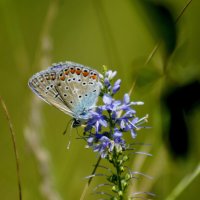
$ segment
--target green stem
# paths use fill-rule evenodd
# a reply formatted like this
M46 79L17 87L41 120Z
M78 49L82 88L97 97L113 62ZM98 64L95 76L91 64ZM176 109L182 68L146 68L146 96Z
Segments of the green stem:
M109 162L112 163L113 166L116 170L116 174L112 174L117 177L116 178L115 180L111 181L112 182L115 184L116 187L117 197L118 195L117 200L123 200L124 198L124 193L125 187L123 187L122 182L122 170L121 170L123 166L122 167L122 162L120 162L120 158L121 152L120 153L116 147L114 147L114 149L111 155ZM109 134L110 134L109 137L112 138L112 136L114 133L115 122L112 119L112 112L110 111L108 111L108 116L109 116L108 120L110 129ZM107 88L104 90L108 90ZM106 91L107 93L109 92L107 91Z
M121 176L122 172L121 171L121 165L119 161L119 154L116 149L117 148L114 148L113 155L113 164L116 169L117 181L118 190L118 194L119 200L123 200L123 191L124 193L123 189L121 179L122 181Z

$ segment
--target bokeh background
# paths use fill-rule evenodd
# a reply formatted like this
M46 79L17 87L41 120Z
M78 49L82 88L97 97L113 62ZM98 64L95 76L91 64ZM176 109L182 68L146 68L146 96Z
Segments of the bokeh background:
M128 192L143 191L153 192L157 195L156 199L166 199L185 177L194 172L200 160L200 137L199 133L200 123L200 114L199 99L200 87L199 83L200 75L200 43L199 39L200 31L199 23L200 15L200 1L194 0L189 5L187 0L162 0L158 1L140 0L49 0L38 1L30 0L0 0L0 76L0 94L7 105L16 134L16 142L19 155L20 174L22 185L22 194L24 200L49 200L80 199L86 181L84 177L90 174L97 159L96 155L89 149L84 149L85 143L77 138L76 130L73 130L70 150L66 149L69 139L69 133L63 136L62 134L70 118L61 112L43 102L32 93L27 85L28 79L35 73L50 66L52 63L69 60L90 66L101 72L103 64L118 72L117 78L122 78L122 86L118 97L122 98L124 93L129 91L133 84L132 100L145 102L144 106L137 107L137 114L141 117L148 113L149 117L148 125L152 129L146 129L138 132L138 136L134 142L147 143L152 145L138 145L136 150L152 153L152 158L141 155L134 155L128 164L131 169L142 172L155 178L151 179L141 177L133 182ZM18 193L16 169L14 153L8 122L1 107L0 112L0 199L7 200L13 200L18 199ZM185 190L175 198L180 200L198 199L200 195L200 179L197 175ZM103 178L96 177L92 183L84 199L98 199L102 196L90 194L95 185L104 182ZM78 128L80 135L83 129ZM98 172L105 173L101 168Z

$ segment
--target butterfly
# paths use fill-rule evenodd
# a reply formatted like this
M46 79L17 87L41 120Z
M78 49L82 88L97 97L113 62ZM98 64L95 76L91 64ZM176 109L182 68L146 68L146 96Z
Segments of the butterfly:
M67 62L55 64L45 70L39 72L34 75L29 79L28 84L32 91L43 100L49 104L57 108L67 114L73 117L72 127L77 127L84 123L90 116L90 110L94 109L100 93L101 87L100 79L100 75L97 71L90 68L86 66L76 63L67 61Z

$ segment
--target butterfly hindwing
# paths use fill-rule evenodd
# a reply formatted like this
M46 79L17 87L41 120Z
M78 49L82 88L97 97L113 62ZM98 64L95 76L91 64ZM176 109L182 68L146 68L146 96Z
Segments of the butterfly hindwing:
M65 103L70 109L74 114L75 119L76 118L88 118L87 114L90 109L94 106L97 100L100 91L100 87L99 78L97 72L86 67L82 65L73 63L73 65L69 65L63 68L63 69L60 73L58 79L58 90L61 95L61 96Z

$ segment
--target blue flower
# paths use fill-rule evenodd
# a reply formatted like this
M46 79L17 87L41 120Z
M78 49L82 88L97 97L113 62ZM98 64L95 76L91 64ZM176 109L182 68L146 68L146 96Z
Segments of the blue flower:
M111 81L117 72L107 71L103 80L102 94L103 105L97 107L96 111L91 111L90 119L87 121L86 126L84 132L87 139L88 146L92 148L95 152L99 152L102 158L105 158L109 152L112 152L115 147L121 151L126 149L127 144L123 137L124 132L130 132L133 139L136 137L136 131L138 128L138 124L143 122L146 118L139 119L136 115L136 111L131 106L138 105L142 105L144 102L131 102L129 94L124 94L123 101L113 99L113 97L120 88L121 81L119 78L112 87Z
M96 111L91 111L91 116L87 123L87 126L85 128L85 132L89 131L90 130L94 127L96 130L96 132L100 132L101 130L101 128L102 126L107 127L107 117L104 115L102 113L103 109L102 111L101 107L98 107Z
M101 107L104 111L105 110L112 112L116 112L118 107L121 103L120 101L117 101L112 98L109 94L104 94L103 99L103 101L105 105Z
M135 139L137 130L143 127L140 125L147 120L147 115L142 118L138 118L134 109L134 106L139 105L143 105L143 102L131 102L129 94L124 94L123 99L121 100L116 100L114 97L116 93L120 90L121 80L119 79L113 83L113 78L116 74L116 72L108 71L104 68L105 71L104 76L100 77L102 85L100 97L102 97L103 105L97 106L96 110L92 109L90 111L90 117L86 124L84 131L84 138L87 142L87 147L91 148L94 152L98 153L101 157L106 159L111 164L113 168L112 170L108 171L112 174L107 176L106 176L109 183L108 185L112 186L112 191L114 192L114 196L110 199L120 199L124 196L124 192L128 185L128 181L132 180L128 176L130 174L129 169L125 166L125 162L129 159L128 152L125 151L131 150L128 143L124 138L125 134L130 134L133 140ZM90 177L97 175L94 172ZM99 160L95 167L99 165ZM100 184L103 186L106 184ZM128 179L123 177L128 177Z
M112 89L112 94L115 94L118 90L119 92L121 81L119 78L114 84L113 88Z
M126 145L126 144L122 137L123 137L123 135L121 131L120 131L116 128L115 127L113 137L114 143L121 146L123 150L124 149L125 151Z
M107 79L111 80L115 77L113 76L116 76L117 72L116 71L108 70L105 74L105 78L109 78Z
M100 143L95 146L94 147L94 152L99 152L102 158L105 158L107 156L108 152L112 152L114 148L114 142L107 137L106 136L102 136L99 141Z

